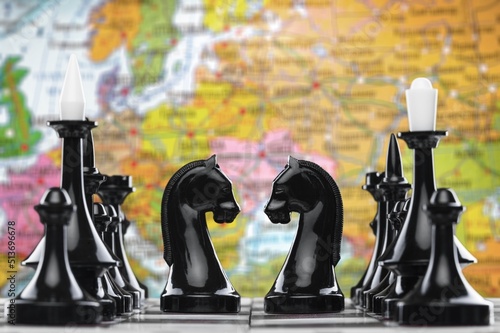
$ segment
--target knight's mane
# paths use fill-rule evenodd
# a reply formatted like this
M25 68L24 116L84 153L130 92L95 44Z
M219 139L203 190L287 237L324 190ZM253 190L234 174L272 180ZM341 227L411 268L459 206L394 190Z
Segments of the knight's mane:
M201 166L205 166L206 160L197 160L189 163L185 165L172 175L166 186L162 197L161 208L161 219L162 235L164 246L164 253L163 255L164 259L169 266L172 265L172 252L170 236L169 223L170 211L168 206L169 204L169 199L171 192L174 187L183 176L188 172L193 169Z
M334 180L331 175L318 165L312 162L304 160L298 160L299 166L305 167L310 169L314 171L327 181L332 192L334 197L335 203L335 222L333 228L333 241L331 247L332 254L333 260L334 265L336 266L340 259L341 244L343 228L343 206L341 194L338 186Z

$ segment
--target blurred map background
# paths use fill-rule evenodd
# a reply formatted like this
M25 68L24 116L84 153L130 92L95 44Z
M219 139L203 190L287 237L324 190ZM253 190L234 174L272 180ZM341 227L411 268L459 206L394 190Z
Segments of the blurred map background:
M435 153L437 187L452 187L467 208L457 228L458 237L480 262L465 269L466 277L483 295L500 296L500 97L500 1L491 0L351 1L329 0L171 0L93 0L77 1L50 0L44 1L0 1L0 245L0 285L5 291L7 256L7 221L15 220L17 263L26 257L38 242L44 230L33 208L47 188L60 185L60 140L45 121L59 118L58 101L70 53L77 54L85 91L87 117L100 123L94 131L97 166L102 173L132 175L136 191L126 199L125 212L134 223L126 236L128 255L140 280L148 285L152 296L159 296L165 284L167 267L162 258L160 207L163 190L171 175L185 163L217 154L218 162L233 183L235 195L243 211L232 224L208 224L217 253L235 288L244 296L263 296L273 283L294 238L298 216L288 225L273 225L263 212L275 176L283 169L289 155L318 163L336 179L343 195L345 214L342 258L336 270L346 297L365 269L375 241L369 226L377 207L369 194L361 189L367 171L383 171L389 134L408 129L404 91L415 77L428 77L439 91L437 128L450 131ZM412 179L412 153L401 141L406 177ZM19 267L18 280L26 279L33 271Z

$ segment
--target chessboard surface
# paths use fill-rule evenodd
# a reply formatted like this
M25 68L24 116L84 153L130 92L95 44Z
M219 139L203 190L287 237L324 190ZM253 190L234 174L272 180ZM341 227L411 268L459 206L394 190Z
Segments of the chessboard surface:
M488 326L460 327L404 327L398 326L393 323L380 320L352 307L350 300L346 299L346 309L340 313L326 314L292 315L276 315L263 313L263 299L255 299L243 298L240 314L198 314L164 313L159 310L159 300L148 298L147 307L142 313L137 313L131 316L117 319L113 322L92 326L83 326L69 325L58 327L47 327L9 324L3 316L4 307L1 308L2 320L0 327L0 332L16 333L21 332L65 332L69 333L86 332L104 332L108 333L123 332L135 332L139 333L152 332L156 333L195 332L217 333L222 332L342 332L350 333L359 332L420 332L425 329L425 333L444 332L458 333L462 332L487 333L500 332L500 299L489 299L495 303L495 324Z

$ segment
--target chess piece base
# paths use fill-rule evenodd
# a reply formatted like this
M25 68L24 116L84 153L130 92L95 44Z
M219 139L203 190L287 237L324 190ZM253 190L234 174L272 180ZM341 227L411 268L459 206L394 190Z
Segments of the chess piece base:
M69 324L86 325L90 325L100 323L102 318L102 308L98 302L91 301L57 302L42 302L34 300L26 300L16 299L15 308L16 306L15 320L16 324L29 325L65 325Z
M240 296L237 294L222 295L208 294L198 294L194 295L162 295L160 299L160 309L164 312L202 313L238 313L240 310Z
M493 313L492 304L486 300L483 304L465 304L445 302L436 301L421 303L420 302L399 304L397 306L397 320L400 325L423 326L450 326L481 325L487 325L491 324L491 314Z
M264 303L264 311L267 313L272 313L276 314L281 313L319 313L338 312L344 310L344 295L340 294L316 295L266 295Z

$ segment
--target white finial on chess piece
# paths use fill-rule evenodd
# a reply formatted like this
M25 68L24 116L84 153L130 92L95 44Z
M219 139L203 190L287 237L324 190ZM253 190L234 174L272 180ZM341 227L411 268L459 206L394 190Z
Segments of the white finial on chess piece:
M71 54L66 72L63 86L60 98L60 116L61 120L85 120L85 100L79 68L76 56Z
M430 80L426 78L416 78L412 83L410 89L406 89L406 97L408 113L409 125L410 131L435 131L437 103L437 89L434 89Z

